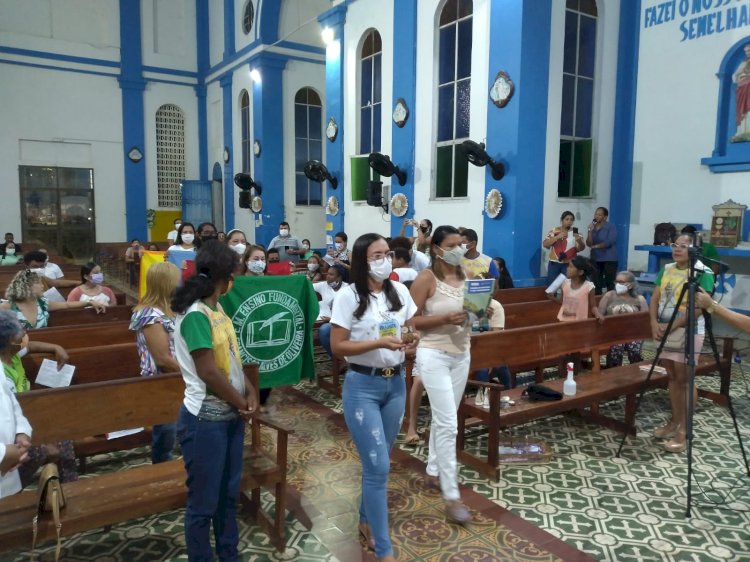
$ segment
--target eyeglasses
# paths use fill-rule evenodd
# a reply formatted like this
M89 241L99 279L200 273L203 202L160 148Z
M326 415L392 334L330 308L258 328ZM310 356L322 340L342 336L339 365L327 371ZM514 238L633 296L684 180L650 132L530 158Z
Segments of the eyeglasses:
M377 253L372 256L368 257L368 262L381 261L379 260L386 259L392 262L395 256L395 252L391 251L384 253Z
M681 244L673 243L670 245L672 249L681 249L686 250L693 246L691 245L693 244L687 244L683 243Z

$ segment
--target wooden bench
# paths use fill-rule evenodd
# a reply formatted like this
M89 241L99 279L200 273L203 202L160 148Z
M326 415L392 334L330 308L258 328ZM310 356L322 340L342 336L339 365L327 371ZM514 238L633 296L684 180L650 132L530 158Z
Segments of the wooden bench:
M62 310L50 312L48 327L66 326L87 324L104 322L125 321L129 321L132 315L132 306L128 305L118 305L108 307L105 313L97 314L95 310L88 308L82 309Z
M112 322L99 322L91 324L52 327L30 330L28 333L30 340L60 345L68 351L76 348L98 346L102 343L109 345L134 342L137 334L129 329L129 321L114 321Z
M172 422L176 419L184 393L184 383L179 373L155 377L97 383L66 388L24 393L18 396L22 409L34 429L34 442L52 442L64 439L75 439L100 432ZM187 495L183 461L178 459L160 464L140 466L63 484L67 506L61 511L62 535L67 536L140 517L184 507ZM285 541L284 518L286 507L286 452L289 430L258 414L251 424L251 444L246 448L242 482L242 501L258 519L263 527L272 531L272 542L279 550L283 550ZM31 542L31 523L36 507L36 491L27 491L0 500L0 550L29 546ZM273 518L259 509L259 488L268 486L276 496L276 513ZM272 455L262 449L260 443L261 424L276 431L276 452ZM46 515L39 522L39 543L56 537L52 518ZM80 416L69 415L76 411L86 412Z
M471 337L471 371L506 363L512 369L531 364L559 361L561 357L575 353L592 356L593 372L577 375L578 391L574 398L564 397L562 401L530 402L520 399L521 389L506 391L502 385L470 381L470 385L482 387L490 392L489 410L475 404L473 396L464 398L459 408L457 449L459 459L492 478L496 477L500 428L573 410L579 411L589 420L604 426L622 431L634 432L633 420L635 397L647 375L634 367L629 366L601 371L599 357L615 344L651 338L648 312L607 317L602 325L593 319L569 323L561 323L481 334ZM481 424L487 425L488 437L486 454L481 456L465 451L465 428ZM626 397L625 421L609 419L599 414L598 403L621 397ZM729 372L726 364L731 358L731 340L725 340L724 354L719 370L723 388L729 389ZM713 358L701 357L696 374L707 374L717 370ZM501 411L500 398L503 391L517 401L516 406ZM666 386L668 376L655 373L651 380L651 386ZM726 401L719 393L700 390L700 394L721 403ZM544 382L548 386L561 392L563 379Z
M536 287L530 287L506 289L500 289L495 292L494 299L501 303L504 307L509 304L522 303L534 301L542 301L547 300L545 292L546 286L538 286Z

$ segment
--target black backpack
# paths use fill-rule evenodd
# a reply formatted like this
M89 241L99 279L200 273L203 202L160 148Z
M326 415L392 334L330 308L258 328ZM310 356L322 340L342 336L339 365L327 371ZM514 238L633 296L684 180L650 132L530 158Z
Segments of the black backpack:
M675 226L671 223L660 223L655 226L654 239L653 245L668 245L674 242L677 233Z

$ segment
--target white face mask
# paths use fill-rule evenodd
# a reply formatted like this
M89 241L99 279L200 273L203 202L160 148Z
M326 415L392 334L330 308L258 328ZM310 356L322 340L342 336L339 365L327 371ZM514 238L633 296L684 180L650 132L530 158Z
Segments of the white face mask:
M260 274L264 272L266 267L266 262L262 260L250 260L246 262L249 271L255 274Z
M307 267L310 272L314 272L318 270L319 268L319 264L317 263L309 263L308 262Z
M31 272L36 274L41 277L42 276L44 275L44 268L34 268L30 269Z
M190 244L192 244L194 240L194 235L192 234L183 234L181 237L183 243Z
M243 255L247 247L245 244L239 243L231 247L232 249L240 255Z
M439 257L448 264L453 266L457 266L461 265L463 257L467 251L467 248L465 244L460 245L450 250L443 250L443 255Z
M335 247L337 251L341 251L344 247L344 244L342 243L337 243L339 242L335 243Z
M177 230L177 228L178 230L181 225L181 223L176 223L174 227L176 231Z
M628 286L625 284L620 283L616 283L615 286L615 290L618 295L626 294L629 290Z
M289 235L289 230L287 229L280 229L279 234L281 235L279 236L285 237Z
M391 261L387 258L382 258L379 260L369 262L369 275L374 279L382 282L390 276L392 272L392 266Z
M304 244L302 245L303 249L308 250L309 250L309 244Z
M6 255L15 255L15 248L6 248Z

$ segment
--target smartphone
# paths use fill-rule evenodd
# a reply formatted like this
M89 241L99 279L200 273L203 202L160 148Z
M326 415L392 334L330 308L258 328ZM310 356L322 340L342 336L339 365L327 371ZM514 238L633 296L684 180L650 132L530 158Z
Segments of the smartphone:
M574 235L577 234L579 233L577 232L579 232L577 227L574 227L572 228Z

